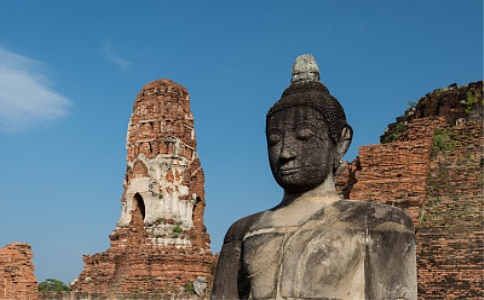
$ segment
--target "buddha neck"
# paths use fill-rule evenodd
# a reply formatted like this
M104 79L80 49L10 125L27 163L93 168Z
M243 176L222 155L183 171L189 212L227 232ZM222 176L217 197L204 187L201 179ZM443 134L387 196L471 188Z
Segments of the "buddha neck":
M285 191L283 198L279 206L282 207L289 205L296 202L319 202L329 204L342 199L340 195L336 192L333 175L331 173L325 180L322 184L311 190L305 192L299 193L292 193Z

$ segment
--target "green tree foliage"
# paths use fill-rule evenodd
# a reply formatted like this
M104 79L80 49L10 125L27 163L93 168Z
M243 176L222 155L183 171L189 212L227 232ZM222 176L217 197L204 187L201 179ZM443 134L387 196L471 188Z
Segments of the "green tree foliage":
M45 292L70 291L70 288L65 284L61 281L52 278L48 278L43 282L38 284L38 290L42 292Z

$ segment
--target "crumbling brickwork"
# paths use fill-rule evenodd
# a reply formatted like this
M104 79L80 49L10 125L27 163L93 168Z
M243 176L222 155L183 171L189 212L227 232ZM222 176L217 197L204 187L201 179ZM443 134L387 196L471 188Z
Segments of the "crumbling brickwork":
M441 299L444 294L446 299L480 299L484 298L483 287L483 240L483 178L483 132L482 119L470 120L458 127L446 127L437 129L429 167L427 185L427 196L420 209L419 226L417 233L419 273L419 293L423 299Z
M14 299L23 300L27 299L34 300L38 300L37 280L34 274L34 266L32 262L33 255L30 244L17 242L16 243L12 243L0 249L0 299Z
M483 281L484 238L483 233L483 152L483 89L482 80L465 86L458 87L454 84L446 88L436 90L422 98L401 117L397 118L397 122L390 125L381 139L382 144L359 147L358 158L338 170L336 181L337 188L349 199L381 202L401 207L413 218L416 229L417 249L418 285L419 299L480 299L484 298Z
M446 88L439 88L421 98L415 103L409 103L410 107L406 111L404 115L397 118L395 123L389 124L384 134L379 138L382 144L395 141L416 140L423 136L428 136L428 131L433 131L436 127L422 128L415 130L408 130L408 123L415 120L440 117L445 121L441 125L445 124L449 126L459 125L468 120L477 120L483 118L483 81L479 81L470 83L459 87L454 83Z
M200 276L205 278L211 287L216 259L210 251L210 240L203 219L205 205L204 186L204 174L196 149L197 143L194 127L194 119L190 107L190 97L187 90L181 85L167 79L162 79L146 84L136 98L128 127L126 146L127 150L127 164L123 193L121 201L121 215L110 238L110 247L106 252L83 256L85 267L71 289L81 292L120 292L157 293L176 292L193 290L193 282Z

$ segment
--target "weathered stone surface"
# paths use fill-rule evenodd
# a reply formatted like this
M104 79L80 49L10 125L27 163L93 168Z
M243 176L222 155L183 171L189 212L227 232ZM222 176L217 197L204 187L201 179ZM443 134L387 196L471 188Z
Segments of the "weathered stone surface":
M204 186L204 175L196 150L197 144L194 127L194 119L190 107L190 96L184 87L167 79L162 79L146 84L136 98L128 126L127 141L127 166L124 185L124 191L121 202L121 215L112 234L110 248L105 252L82 257L86 267L72 287L75 291L90 292L162 292L186 290L198 276L204 276L211 284L215 259L210 250L210 241L203 219L205 205Z
M352 139L352 129L346 122L344 111L339 103L319 80L319 73L313 57L308 54L296 59L290 86L284 92L281 99L269 110L266 121L266 132L271 170L276 181L284 190L284 197L278 206L239 220L233 224L226 234L214 282L212 299L246 299L251 293L254 299L417 299L417 284L415 256L415 235L412 220L403 210L378 203L343 200L336 193L334 175Z
M0 249L0 299L16 299L20 300L29 299L34 300L38 299L37 280L34 274L34 266L32 262L33 255L29 244L18 242L12 243Z
M194 289L196 294L198 295L202 295L205 293L207 286L207 280L206 278L202 276L198 276L193 284Z
M418 291L419 299L480 299L484 297L482 272L484 265L483 206L483 161L484 157L482 106L482 81L459 87L452 85L447 88L435 90L419 100L414 109L409 109L404 116L397 118L397 123L391 124L381 139L384 144L359 147L359 155L355 161L340 168L337 173L336 184L339 190L348 198L373 202L382 202L401 207L411 216L416 227L418 278Z

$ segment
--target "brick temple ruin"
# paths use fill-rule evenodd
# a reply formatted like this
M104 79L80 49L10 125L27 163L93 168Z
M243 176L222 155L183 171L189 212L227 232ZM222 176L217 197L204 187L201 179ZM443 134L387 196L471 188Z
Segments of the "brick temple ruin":
M145 85L136 98L128 126L127 139L127 165L124 184L124 190L121 201L121 215L110 237L110 247L106 252L82 256L85 263L84 269L71 287L74 291L85 292L154 292L158 293L187 291L193 289L193 282L199 277L205 278L210 287L213 278L215 258L210 249L210 239L203 220L205 206L204 187L204 175L196 149L197 143L194 127L194 118L190 108L190 97L188 91L181 85L167 79L160 79Z
M32 262L33 255L32 250L30 245L22 242L15 242L9 244L4 247L0 248L0 299L25 299L36 300L38 299L37 284L37 280L34 274L34 266Z
M435 90L420 99L392 124L388 128L381 138L381 144L359 147L359 155L352 163L340 168L336 179L338 188L346 197L354 200L375 201L397 206L405 210L413 218L416 231L417 254L418 290L419 299L480 299L484 298L483 283L484 253L483 220L484 199L483 186L484 181L483 166L484 161L483 128L483 82L479 81L458 87L454 84L446 88Z

